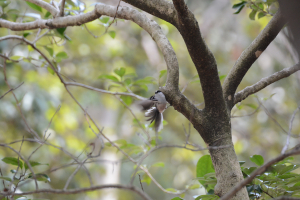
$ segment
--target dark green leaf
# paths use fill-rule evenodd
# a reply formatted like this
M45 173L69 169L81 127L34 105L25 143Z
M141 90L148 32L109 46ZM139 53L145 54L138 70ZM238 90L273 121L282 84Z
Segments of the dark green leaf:
M256 167L252 167L248 168L244 168L243 171L245 174L250 175L253 171L257 169Z
M23 32L23 37L26 38L27 36L33 34L30 32L25 32L24 34Z
M115 69L114 72L121 77L123 77L126 71L126 69L122 67L123 68L117 69Z
M50 179L48 176L49 175L39 173L37 174L35 174L37 182L38 181L43 181L47 183L52 181ZM31 173L30 173L28 178L32 178L33 180L33 177Z
M2 159L2 161L8 164L14 165L17 166L19 166L22 170L23 166L23 162L19 159L12 157L6 157Z
M241 5L243 6L240 6L236 12L233 13L236 14L240 13L242 9L243 9L245 5Z
M42 164L38 162L34 161L29 161L29 162L31 166L32 167L40 165L49 165L47 164ZM27 164L24 162L24 166L26 170L29 168Z
M239 161L240 166L241 166L246 163L244 162L246 161Z
M30 2L26 2L28 1L25 2L33 9L37 11L42 12L42 8L39 6Z
M159 78L163 77L167 72L167 70L161 70L160 73Z
M114 39L116 35L116 32L114 31L109 31L108 33L111 37L112 38Z
M266 14L263 12L259 12L258 15L258 19L259 19L265 16Z
M116 82L119 82L119 79L116 77L112 75L108 75L104 74L98 77L101 79L109 79Z
M250 160L256 164L256 165L260 166L264 164L264 160L262 156L260 155L254 155L250 157Z
M239 8L244 5L248 3L244 1L241 1L241 2L233 5L232 8L235 9Z
M259 3L258 6L262 11L264 8L264 4L263 3Z
M66 27L62 27L64 28L59 28L55 30L61 35L64 36L64 33L66 29Z
M249 17L251 20L255 20L255 18L257 11L256 10L252 10L250 14L249 13Z

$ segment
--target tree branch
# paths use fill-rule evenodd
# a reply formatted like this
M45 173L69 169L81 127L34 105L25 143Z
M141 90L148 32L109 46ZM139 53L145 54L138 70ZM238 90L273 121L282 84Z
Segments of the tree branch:
M254 171L250 176L239 183L229 192L227 194L220 198L220 200L227 200L234 196L237 192L249 183L258 175L260 175L266 171L268 167L282 160L287 157L294 155L299 155L300 153L300 147L296 147L295 149L287 153L283 154L282 154L266 163Z
M177 13L172 3L166 0L124 0L122 1L130 4L144 11L149 13L166 21L172 24L176 27L178 26Z
M37 5L45 9L50 12L53 17L55 18L59 13L59 12L55 7L48 3L44 1L40 0L24 0L26 1Z
M277 12L264 29L260 33L257 37L250 45L247 49L243 51L243 52L233 67L228 74L223 84L223 90L224 98L227 103L227 109L230 111L234 105L235 100L234 99L234 95L237 88L245 75L252 65L268 46L275 38L282 28L286 22L282 15L279 9Z
M266 77L262 79L253 85L251 86L249 86L239 92L235 94L234 99L234 105L241 101L245 99L250 95L255 93L261 90L271 84L275 82L284 78L288 77L297 71L300 70L300 63L288 68L286 68L280 71L275 73L268 77Z
M184 1L185 0L173 0L174 7L177 11L178 15L177 15L179 23L178 28L185 42L190 55L194 63L199 75L205 102L205 108L209 110L212 109L219 110L219 114L228 115L226 114L225 103L223 97L222 89L218 74L217 65L214 57L202 38L198 23L194 15L188 8Z
M64 15L64 14L65 0L62 0L61 5L59 16L63 17Z
M106 184L108 185L95 186L87 188L73 189L66 190L52 189L42 189L29 192L26 192L18 193L18 195L25 195L42 193L53 194L76 194L85 192L92 191L109 188L115 188L119 189L128 190L132 191L136 193L140 196L145 200L151 200L151 198L145 193L139 189L133 186L127 186L116 184ZM13 193L9 192L0 192L0 195L7 196L11 195Z

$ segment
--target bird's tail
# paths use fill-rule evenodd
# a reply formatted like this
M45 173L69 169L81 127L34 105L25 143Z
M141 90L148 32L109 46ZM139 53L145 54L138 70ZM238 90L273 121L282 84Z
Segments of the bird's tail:
M145 114L145 117L148 117L147 121L150 121L150 125L154 120L154 123L155 131L158 132L163 128L163 117L162 113L160 113L156 107L154 107L150 108Z

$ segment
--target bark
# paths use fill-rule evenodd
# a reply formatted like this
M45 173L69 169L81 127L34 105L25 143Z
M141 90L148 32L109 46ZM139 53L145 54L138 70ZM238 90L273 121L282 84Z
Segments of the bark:
M214 190L216 195L222 197L231 190L234 186L238 184L243 180L243 176L240 167L233 145L230 132L229 132L227 138L220 139L211 145L217 146L228 145L228 148L212 149L210 151L211 158L214 165L218 182ZM240 200L249 199L247 191L244 186L244 188L238 191L231 199Z

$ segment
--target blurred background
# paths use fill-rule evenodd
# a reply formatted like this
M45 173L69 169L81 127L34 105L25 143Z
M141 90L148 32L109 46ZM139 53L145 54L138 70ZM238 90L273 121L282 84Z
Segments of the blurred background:
M55 56L60 52L67 52L67 57L57 64L62 74L77 82L105 90L127 92L125 87L102 75L113 75L123 82L127 79L132 83L140 79L145 80L139 85L131 85L130 89L135 93L148 98L161 86L165 83L166 76L160 76L166 68L162 55L152 38L137 25L129 21L119 20L110 26L105 35L106 28L113 18L102 18L86 24L87 29L83 26L67 28L64 33L69 39L63 40L54 35L42 38L36 45L50 58L52 53L45 46L52 49ZM13 63L7 63L7 75L9 83L14 87L24 82L15 92L23 112L30 126L41 136L50 134L47 142L62 147L80 160L84 159L91 148L89 144L94 143L97 148L100 142L90 128L82 111L66 91L60 80L42 65L38 53L17 41L7 40L0 43L0 50L2 54L11 52L11 56L33 57L37 61ZM268 160L279 154L285 144L287 136L274 121L275 120L287 131L293 111L299 106L300 94L299 88L300 72L296 73L271 85L240 103L232 111L232 116L245 116L232 118L233 140L238 159L246 162L245 166L253 166L248 157L258 153ZM272 18L267 16L254 20L249 20L250 9L245 9L236 16L231 6L238 1L210 0L187 0L187 4L196 16L204 39L216 58L220 76L222 82L242 52L255 38ZM69 89L82 106L88 111L107 137L121 145L126 141L139 149L133 152L130 148L124 151L131 151L132 158L139 158L146 149L142 138L143 132L128 109L113 95L99 93L82 88L70 86ZM185 189L185 185L195 182L197 161L203 155L207 155L208 151L195 152L177 148L163 148L152 153L143 163L161 185L165 188ZM282 69L294 65L296 58L286 38L286 31L284 28L253 65L239 87L238 91L257 82L262 78ZM114 148L106 145L100 157L93 159L85 165L89 171L95 185L113 183L128 184L134 169L134 164L128 160ZM184 93L193 103L198 104L204 102L197 73L181 36L171 24L147 14L149 18L154 20L160 25L173 46L178 58L180 69L180 89L186 88ZM35 168L36 172L46 173L51 179L51 183L40 183L40 188L63 188L68 178L78 166L69 164L74 161L68 154L50 145L43 145L30 159L47 164ZM28 132L19 112L12 94L10 93L0 100L0 143L6 143L32 137ZM160 132L161 144L185 144L185 129L190 131L190 141L205 148L206 146L197 131L191 126L186 118L171 107L164 112L164 129ZM131 192L114 189L106 189L93 192L65 196L41 194L34 195L35 198L58 199L108 199L113 200L140 199L140 197ZM44 18L44 14L39 13L20 0L14 0L4 9L16 10L8 13L13 16L14 12L22 13L22 18L17 16L16 21L32 21L39 17ZM165 193L140 173L144 190L154 199L168 200L176 196ZM77 6L77 13L91 11L97 2L117 6L118 0L87 1L66 1ZM81 168L70 183L69 188L89 187L90 183L86 171ZM155 133L145 120L142 113L134 106L135 99L128 97L122 97L123 101L128 105L153 137ZM33 41L37 31L16 32L3 28L0 31L1 37L8 35L22 35L28 33L26 39ZM26 158L41 144L30 142L24 142L21 152ZM4 81L4 76L1 69L0 78L0 96L9 90ZM10 149L0 147L0 158L9 156L17 157ZM13 175L9 172L13 167L0 161L2 173L6 176ZM298 136L300 128L299 113L295 118L292 132ZM186 192L186 199L192 199L193 195L203 193L203 188ZM115 74L113 70L125 68L126 72L122 79ZM21 186L22 191L34 189L34 181ZM299 138L291 138L290 148L299 143ZM21 143L17 142L11 146L18 150ZM133 184L140 188L138 175ZM262 102L265 109L258 103L257 98ZM122 1L120 6L130 6ZM48 125L52 117L54 117L48 130ZM52 44L55 37L57 44ZM60 110L53 116L59 106ZM4 186L0 184L0 191Z

